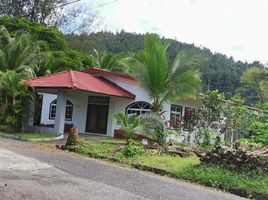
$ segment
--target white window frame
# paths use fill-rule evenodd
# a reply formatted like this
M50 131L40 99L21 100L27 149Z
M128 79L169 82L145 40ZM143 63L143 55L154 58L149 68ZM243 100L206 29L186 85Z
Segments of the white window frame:
M131 104L126 107L126 112L125 110L126 115L133 114L139 115L146 114L151 112L151 107L153 106L149 103L144 101L138 101L136 102L135 102ZM137 107L139 108L130 108L136 105L138 105ZM149 107L149 108L146 107L150 106Z
M175 118L181 118L182 117L182 113L183 107L179 105L173 104L171 104L170 111L170 119L174 119L174 114L175 116ZM172 110L172 108L175 108L176 107L176 111ZM179 108L180 108L180 112L178 111L177 110Z
M67 100L66 105L65 121L72 121L73 111L73 105L71 101L69 100ZM57 99L54 99L50 104L49 115L49 119L54 120L55 120L56 115ZM71 113L68 113L69 112Z

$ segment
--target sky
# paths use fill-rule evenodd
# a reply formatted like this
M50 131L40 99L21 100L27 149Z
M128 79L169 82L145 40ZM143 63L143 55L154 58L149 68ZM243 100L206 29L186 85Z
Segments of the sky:
M145 32L156 33L167 38L175 39L181 42L192 43L198 46L209 48L213 52L219 52L231 56L236 60L246 61L250 62L258 60L264 63L268 63L268 54L267 50L268 46L268 0L114 0L83 0L78 3L89 7L87 12L96 12L99 21L98 26L94 31L105 30L115 32L123 29L128 32L147 33ZM105 5L100 5L111 2L112 3Z

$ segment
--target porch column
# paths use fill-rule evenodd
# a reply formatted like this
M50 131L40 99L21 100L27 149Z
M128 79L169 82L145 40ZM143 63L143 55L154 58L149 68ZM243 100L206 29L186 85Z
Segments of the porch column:
M31 100L30 100L28 108L28 124L26 124L30 127L34 126L34 120L35 106L35 98Z
M67 93L64 91L59 91L57 95L57 99L56 114L54 128L56 134L60 135L64 133L65 117L66 109Z

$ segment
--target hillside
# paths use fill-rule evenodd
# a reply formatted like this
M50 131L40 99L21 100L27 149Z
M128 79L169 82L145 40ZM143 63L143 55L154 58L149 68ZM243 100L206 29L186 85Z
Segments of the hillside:
M239 87L240 78L244 71L249 68L253 66L263 66L260 62L256 61L252 63L243 62L239 61L234 61L233 57L228 57L220 53L212 53L209 49L196 47L192 44L183 43L172 39L163 38L164 41L170 44L168 51L169 56L171 60L175 58L176 54L181 50L185 48L196 48L203 52L210 59L206 66L203 66L200 70L202 77L204 88L205 90L210 89L217 89L221 92L223 92L228 96L234 95L235 90ZM136 52L143 49L144 45L144 34L130 33L123 31L115 34L110 32L101 32L88 34L76 35L67 35L66 37L69 44L70 48L84 52L92 54L94 49L94 48L100 52L105 51L115 54L120 53Z

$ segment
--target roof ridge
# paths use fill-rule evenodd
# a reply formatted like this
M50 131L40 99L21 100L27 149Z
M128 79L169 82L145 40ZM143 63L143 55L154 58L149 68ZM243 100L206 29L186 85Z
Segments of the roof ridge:
M122 90L131 95L135 97L137 96L131 92L120 86L114 82L110 80L105 78L106 77L102 77L100 78L108 82L114 86L121 89ZM99 77L98 79L100 79Z
M76 90L77 86L75 79L73 71L74 72L73 70L68 71L70 72L70 76L71 80L70 78L71 82L72 88L75 88Z
M133 76L129 74L125 74L120 72L114 72L107 69L98 68L93 66L94 67L91 67L87 69L86 69L82 72L86 73L90 73L90 71L94 71L95 69L95 71L107 73L123 77L128 79L135 80L137 79Z
M65 71L61 71L54 73L53 73L46 75L35 77L27 79L26 81L37 80L45 77L49 77L54 76L60 74L66 73L67 72L71 70L63 70Z

